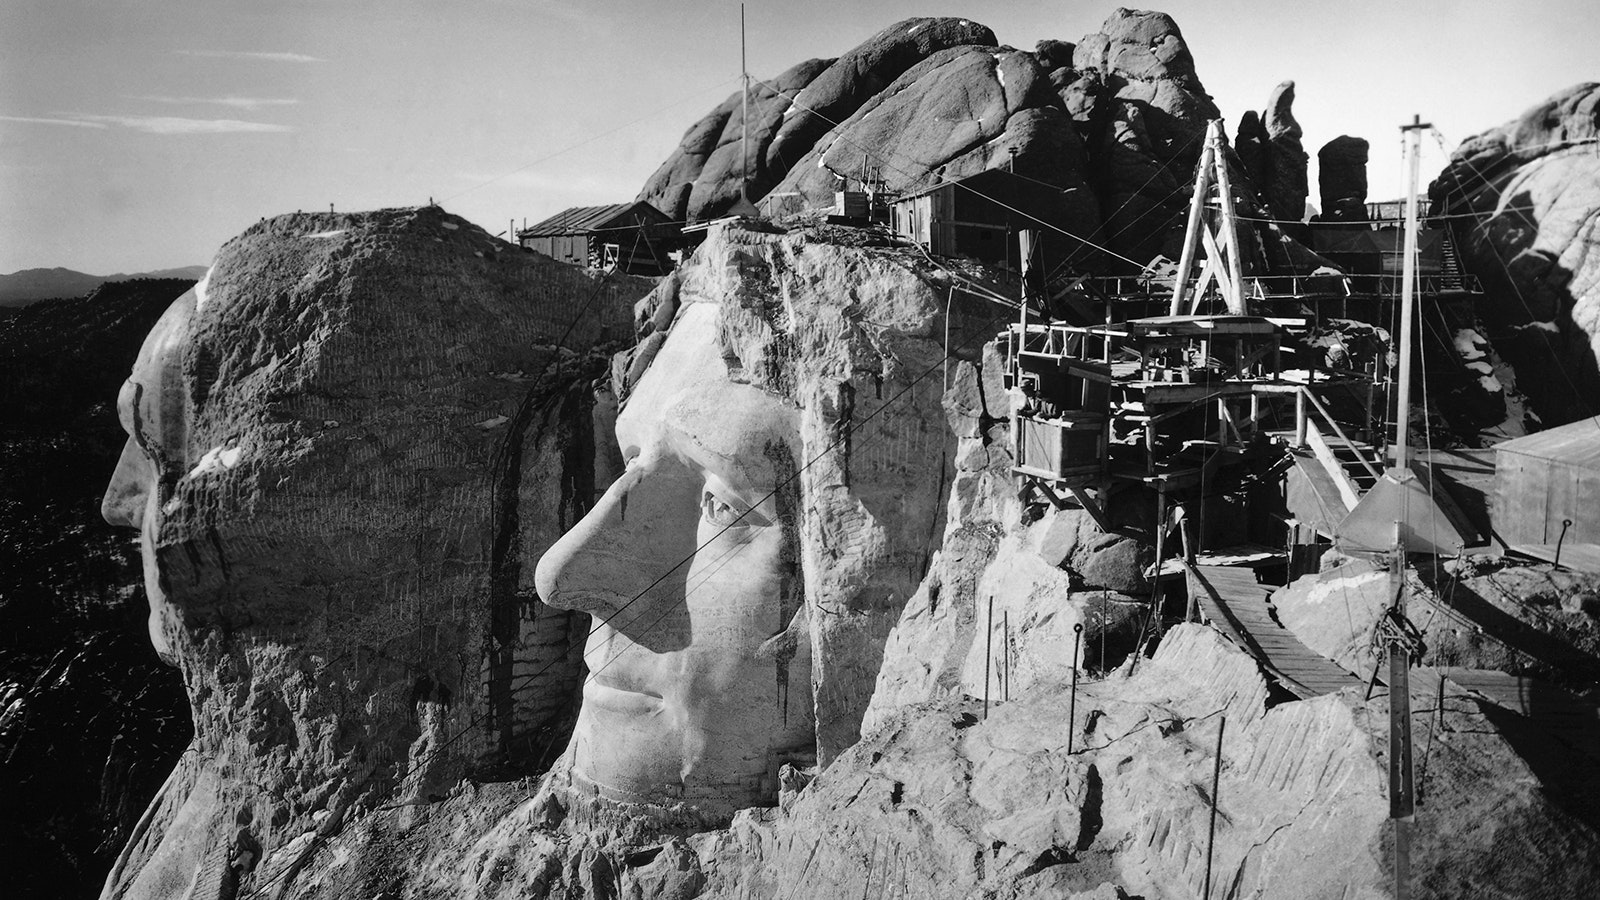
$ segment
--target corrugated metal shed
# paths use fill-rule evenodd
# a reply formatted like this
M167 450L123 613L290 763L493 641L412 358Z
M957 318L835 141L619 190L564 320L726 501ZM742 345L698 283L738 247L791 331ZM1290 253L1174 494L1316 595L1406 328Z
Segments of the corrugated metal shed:
M1501 443L1496 446L1496 481L1493 520L1495 533L1507 545L1567 542L1600 543L1600 416Z

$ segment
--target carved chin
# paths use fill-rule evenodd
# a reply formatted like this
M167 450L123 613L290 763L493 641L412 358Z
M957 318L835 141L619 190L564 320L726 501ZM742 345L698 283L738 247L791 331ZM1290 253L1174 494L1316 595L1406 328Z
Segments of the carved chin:
M158 656L166 665L179 667L179 659L173 647L172 631L179 626L175 621L171 605L164 600L159 600L152 597L150 601L150 609L147 624L150 640Z

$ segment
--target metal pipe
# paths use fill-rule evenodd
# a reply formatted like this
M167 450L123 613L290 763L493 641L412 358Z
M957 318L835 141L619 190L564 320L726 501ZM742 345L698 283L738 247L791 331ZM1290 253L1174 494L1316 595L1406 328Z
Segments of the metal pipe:
M1562 547L1567 531L1573 523L1569 517L1562 520L1562 530L1557 543L1552 564L1554 566L1559 566Z
M1002 678L1002 690L1003 700L1009 702L1012 676L1012 659L1009 626L1009 610L1005 610L1003 614Z
M1206 864L1202 896L1203 900L1209 900L1211 888L1214 844L1223 738L1226 724L1226 715L1220 717L1214 764L1213 780L1210 801L1210 817L1206 855Z
M1069 756L1072 752L1075 734L1075 710L1078 680L1079 651L1083 626L1080 622L1074 626L1074 645L1071 690L1069 701L1068 739L1066 752Z

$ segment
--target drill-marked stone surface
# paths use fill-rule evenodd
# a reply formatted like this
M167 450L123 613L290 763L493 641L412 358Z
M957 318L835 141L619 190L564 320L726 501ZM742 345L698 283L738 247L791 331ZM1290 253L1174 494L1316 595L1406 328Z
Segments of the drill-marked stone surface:
M129 440L105 499L107 520L140 529L152 639L163 658L183 671L195 724L194 743L154 801L106 884L106 897L161 898L214 888L251 871L265 849L279 864L266 879L291 877L299 855L362 812L386 803L415 804L443 796L469 768L538 766L536 743L558 724L580 671L576 656L558 659L583 624L538 603L531 590L532 560L586 509L593 490L586 380L604 371L604 357L583 357L610 330L626 333L632 305L650 286L639 279L590 276L495 240L466 221L431 207L344 215L291 215L263 221L224 246L205 280L174 303L146 340L119 402ZM565 350L553 345L571 323Z

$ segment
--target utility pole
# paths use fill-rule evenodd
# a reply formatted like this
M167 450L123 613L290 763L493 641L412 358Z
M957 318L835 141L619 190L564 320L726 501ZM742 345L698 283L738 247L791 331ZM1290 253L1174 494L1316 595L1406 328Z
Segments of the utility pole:
M1407 157L1407 184L1402 265L1401 318L1399 341L1399 367L1397 391L1396 437L1393 467L1404 470L1408 465L1408 427L1411 380L1411 363L1414 340L1414 288L1416 276L1417 233L1418 227L1417 190L1420 160L1420 140L1423 129L1432 129L1431 123L1422 123L1419 116L1414 115L1412 124L1401 126Z

